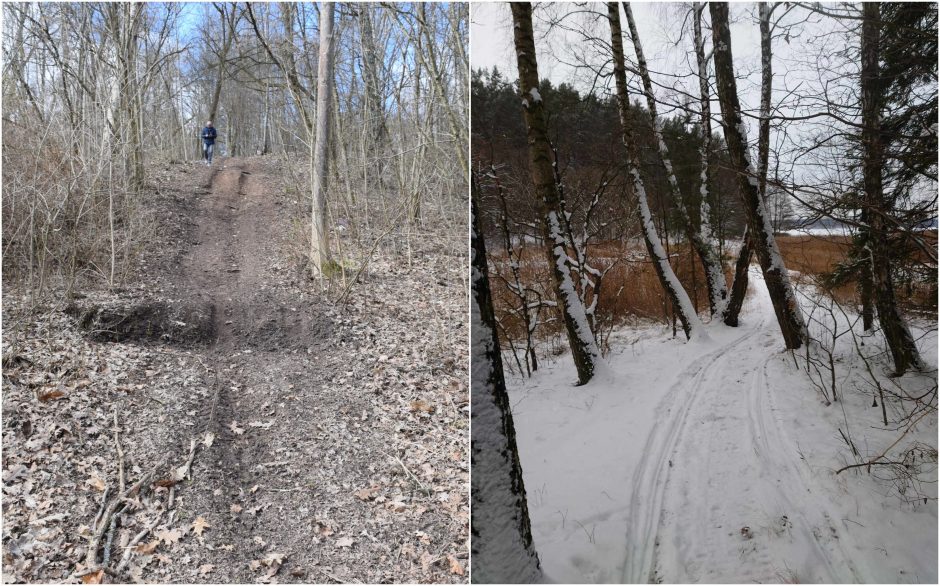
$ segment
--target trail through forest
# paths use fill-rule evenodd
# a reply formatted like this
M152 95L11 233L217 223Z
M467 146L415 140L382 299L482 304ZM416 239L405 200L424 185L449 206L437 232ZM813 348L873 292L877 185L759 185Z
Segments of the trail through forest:
M428 505L413 523L401 523L400 514L438 495L398 461L396 422L375 413L376 394L357 392L335 382L368 345L368 336L350 335L348 324L333 325L340 317L314 296L301 300L277 285L271 262L278 257L274 235L286 231L264 167L249 159L229 159L209 173L208 189L198 217L197 244L183 266L182 283L191 287L191 294L212 306L216 339L207 354L216 392L206 417L207 431L215 433L219 447L198 461L191 490L194 510L222 512L216 535L225 545L200 553L196 543L191 554L225 572L226 581L248 582L257 578L257 568L244 560L258 560L270 572L272 555L289 555L293 578L314 581L348 580L382 581L403 579L400 561L408 559L408 544L421 545L421 537L440 548L433 561L449 573L448 550L447 516ZM399 503L387 509L373 501L396 481L404 487L386 500Z
M192 582L447 582L464 580L467 565L466 352L464 265L455 258L464 251L427 240L414 245L412 255L427 260L424 271L379 252L346 306L335 306L327 292L320 293L290 259L292 222L306 198L289 192L281 163L269 157L218 160L211 169L193 164L168 164L151 204L159 228L129 287L112 295L82 294L77 307L66 310L75 320L40 326L68 333L83 325L90 339L57 340L88 363L89 385L38 402L15 384L42 370L43 336L32 335L20 354L33 362L4 372L5 514L5 577L49 581L80 573L88 553L82 547L101 503L115 497L118 473L112 429L120 430L128 486L165 456L175 468L192 461L188 478L156 486L118 514L112 533L111 570L126 553L123 579ZM34 522L45 509L68 511L66 516L39 524L52 547L45 553ZM24 442L55 446L40 451L67 455L44 461L21 451ZM70 434L58 432L70 409L89 413ZM84 362L59 375L64 381L86 368ZM71 484L70 502L51 502ZM49 437L40 437L42 422L49 422ZM131 539L148 526L152 528L138 542ZM30 499L46 503L29 511ZM415 290L432 293L416 299Z
M930 582L936 580L936 486L892 476L889 469L835 471L852 461L843 437L851 437L867 459L895 441L904 429L881 429L881 411L860 380L839 371L839 400L827 405L796 365L801 355L782 352L773 309L756 266L749 276L756 285L746 303L741 327L709 326L709 344L677 344L668 333L645 327L625 328L613 337L621 350L609 357L612 375L572 391L575 369L564 360L546 365L531 379L517 379L509 386L536 547L548 578L560 582L665 583L782 582ZM932 373L908 375L904 383L913 393L926 392L935 384ZM907 433L906 440L926 442L937 432L934 416ZM936 356L936 331L915 329L925 356ZM836 347L836 364L854 364L857 349ZM877 337L862 340L867 352L880 353ZM924 463L910 462L911 469L932 471L929 453ZM889 417L896 417L894 404L888 404Z

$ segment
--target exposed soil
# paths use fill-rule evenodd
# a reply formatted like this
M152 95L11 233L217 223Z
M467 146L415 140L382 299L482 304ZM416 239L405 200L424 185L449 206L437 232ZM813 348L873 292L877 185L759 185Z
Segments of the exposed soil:
M159 390L131 384L132 393L100 395L96 400L119 402L124 443L128 445L128 485L166 452L179 467L196 441L197 448L190 476L169 490L161 487L119 518L114 559L124 554L119 547L158 514L170 513L141 543L152 546L133 553L124 577L132 580L186 582L466 582L468 501L465 290L462 258L443 258L432 242L414 254L429 265L408 267L395 258L373 260L367 282L357 285L348 305L338 309L287 260L292 215L275 159L227 159L210 169L184 165L174 168L152 203L159 222L156 248L146 256L133 285L115 295L88 295L65 308L73 326L84 329L91 351L138 346L146 358L131 363L126 380L137 380L136 370L147 367L148 377L182 382ZM50 580L66 578L85 553L64 526L64 553L38 569L33 558L11 550L20 530L4 528L5 578ZM87 468L71 480L86 493L72 522L91 525L100 495L84 484ZM31 408L35 418L58 416L47 403L26 400L4 403L4 416ZM110 487L115 474L114 455L99 456L93 467ZM4 424L4 449L19 437ZM4 470L30 463L5 457Z

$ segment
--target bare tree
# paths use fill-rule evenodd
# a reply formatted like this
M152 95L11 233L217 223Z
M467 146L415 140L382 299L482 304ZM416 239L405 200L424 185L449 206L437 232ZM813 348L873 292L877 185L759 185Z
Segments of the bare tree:
M685 290L677 278L662 247L652 217L643 181L639 173L639 160L636 142L632 134L632 128L628 118L629 106L619 9L617 2L609 2L608 9L614 65L614 73L622 133L622 140L627 156L628 174L639 205L641 226L645 243L651 260L663 289L670 300L681 322L685 334L689 339L704 335L703 327Z
M708 226L707 211L707 187L708 173L707 157L710 138L703 140L702 153L703 169L702 173L703 191L702 201L706 207L705 213L697 228L693 223L684 197L675 174L671 156L662 131L662 122L657 111L657 103L642 46L630 3L623 2L631 37L635 51L644 94L661 163L665 169L670 190L690 243L698 256L704 270L709 297L709 303L712 316L720 316L724 313L727 302L728 289L717 248L707 235ZM706 124L709 114L707 109L708 101L707 78L700 78L705 84L702 89L703 119L703 131L710 132L710 122ZM701 76L704 63L699 64Z
M547 133L542 100L538 90L539 81L534 40L532 29L531 5L527 3L511 3L515 43L524 117L528 134L530 171L538 200L539 214L542 219L542 232L549 265L552 270L560 310L564 320L572 354L578 373L579 385L591 381L601 357L587 319L584 307L575 290L565 249L566 241L558 215L560 199L552 164L552 151Z
M322 278L332 262L330 251L329 234L326 223L326 189L328 177L328 148L330 141L330 123L334 81L333 74L333 66L334 40L333 36L334 2L325 2L321 4L320 21L320 42L318 66L317 111L316 141L311 146L312 204L311 224L312 228L311 241L311 270L313 276Z
M806 340L806 328L789 277L778 248L750 157L746 137L746 128L743 123L734 74L727 3L710 3L717 88L722 114L722 124L732 166L738 174L739 185L748 221L750 233L785 343L788 349L798 349Z
M473 579L474 583L537 583L541 581L539 561L533 545L522 471L515 439L515 431L504 376L489 285L485 245L477 217L475 197L472 202L471 255L471 362L472 366L471 401L472 434L471 443L471 494L473 510L471 552L474 560Z

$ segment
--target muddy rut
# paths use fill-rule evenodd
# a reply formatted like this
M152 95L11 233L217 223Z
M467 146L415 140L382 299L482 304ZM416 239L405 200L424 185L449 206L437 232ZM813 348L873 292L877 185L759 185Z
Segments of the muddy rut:
M213 582L368 582L415 581L417 569L460 581L460 575L449 575L446 551L454 550L453 519L434 511L439 497L402 461L401 423L388 416L375 393L350 393L351 362L358 362L361 341L348 320L310 290L299 295L296 287L285 287L279 244L288 220L264 167L251 159L229 159L205 172L189 250L181 251L176 293L189 298L183 304L203 308L207 322L202 362L212 398L198 410L196 425L205 439L193 465L193 480L181 486L177 497L178 519L204 518L210 526L197 538L182 541L177 557L198 570L198 580Z

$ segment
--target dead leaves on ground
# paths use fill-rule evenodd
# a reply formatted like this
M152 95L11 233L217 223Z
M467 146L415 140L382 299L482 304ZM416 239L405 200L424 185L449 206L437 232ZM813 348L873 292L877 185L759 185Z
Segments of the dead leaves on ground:
M204 517L199 516L195 521L192 526L192 530L197 536L201 536L204 530L211 527Z

